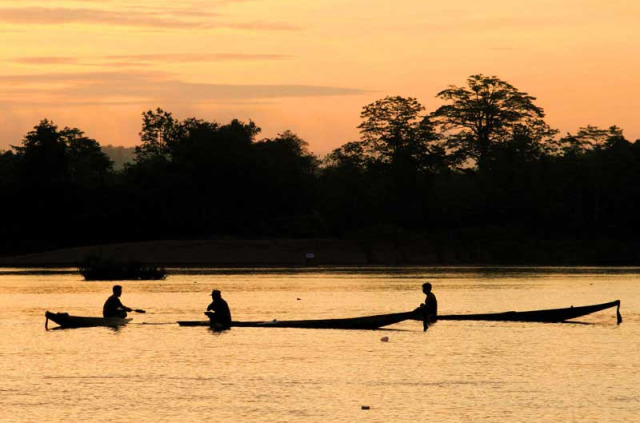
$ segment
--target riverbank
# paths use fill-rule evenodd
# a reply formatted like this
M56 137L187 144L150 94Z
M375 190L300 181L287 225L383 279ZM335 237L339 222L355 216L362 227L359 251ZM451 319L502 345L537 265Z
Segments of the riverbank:
M406 265L502 265L571 266L635 266L640 265L640 248L634 244L609 240L555 240L515 239L481 242L476 239L417 239L398 242L387 240L289 239L254 240L169 240L125 243L75 247L22 255L0 257L0 267L39 267L74 266L88 256L96 256L118 260L171 267L195 267L199 266L220 267L262 267L319 265L352 266L377 265L387 266Z
M149 264L168 266L235 266L239 267L254 266L301 266L313 264L322 265L361 265L372 264L373 258L359 243L350 241L318 239L308 240L275 240L171 240L127 243L77 247L10 257L0 257L0 266L74 266L85 257L92 255L119 260L129 260ZM391 258L381 250L380 258L386 263L392 263Z

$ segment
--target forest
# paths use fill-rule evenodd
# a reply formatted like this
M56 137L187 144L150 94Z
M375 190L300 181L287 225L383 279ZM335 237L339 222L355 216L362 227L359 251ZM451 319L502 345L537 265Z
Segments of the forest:
M640 263L640 244L636 235L640 227L640 140L628 141L617 126L603 128L587 125L564 135L548 125L535 97L494 76L472 75L460 86L450 85L436 95L443 105L429 113L415 98L389 96L362 107L359 139L347 142L323 158L311 153L305 140L288 130L272 138L261 138L257 123L236 120L226 123L190 118L180 120L161 108L144 112L134 161L117 170L98 142L76 128L60 127L45 118L7 151L0 151L0 191L4 200L0 212L0 255L12 255L72 246L161 239L238 239L327 238L356 240L364 246L381 239L401 247L416 242L431 246L443 263L494 264L556 264L619 265Z

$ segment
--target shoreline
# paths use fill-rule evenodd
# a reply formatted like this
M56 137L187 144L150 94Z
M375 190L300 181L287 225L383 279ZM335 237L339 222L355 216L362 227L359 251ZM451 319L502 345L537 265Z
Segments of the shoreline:
M0 257L0 267L75 267L84 258L91 255L121 261L133 261L149 265L190 268L203 267L236 268L262 267L357 266L513 266L517 267L536 266L550 266L619 267L640 265L640 260L634 256L615 255L616 251L606 250L607 255L601 252L610 245L585 244L580 242L550 242L533 246L520 243L451 243L435 242L424 239L399 242L387 240L364 241L331 239L270 239L266 240L168 240L121 243L74 247L21 255ZM625 245L620 245L615 250L620 250Z

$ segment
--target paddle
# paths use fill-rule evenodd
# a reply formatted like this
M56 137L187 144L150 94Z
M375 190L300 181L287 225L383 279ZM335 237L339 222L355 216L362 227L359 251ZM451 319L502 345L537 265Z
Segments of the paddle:
M130 310L133 311L137 313L146 313L146 311L142 309L134 309Z

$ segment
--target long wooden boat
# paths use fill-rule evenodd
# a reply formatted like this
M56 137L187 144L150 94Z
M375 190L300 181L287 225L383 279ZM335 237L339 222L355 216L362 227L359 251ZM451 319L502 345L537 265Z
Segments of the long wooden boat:
M270 321L235 321L231 323L231 327L289 328L330 329L348 329L371 330L387 326L407 320L423 320L420 308L409 312L378 315L352 318L280 321L276 320ZM497 321L534 322L553 323L561 322L590 314L613 307L617 307L616 315L618 325L623 321L619 311L621 301L617 300L611 302L593 305L563 308L517 312L513 311L500 313L455 315L439 315L437 320L464 320ZM178 321L179 326L211 326L211 321Z
M600 304L574 307L541 310L525 311L511 311L499 313L456 315L439 315L437 320L464 320L487 321L505 321L528 322L533 322L556 323L580 317L610 308L617 307L616 313L618 325L623 321L620 312L620 300L616 300L609 302Z
M50 320L57 324L62 328L98 327L117 327L125 325L133 319L129 318L125 318L113 317L109 318L72 316L67 313L54 313L47 310L45 314L46 320L45 326L48 330L48 321Z
M289 320L281 321L277 320L267 321L232 321L231 327L249 327L272 328L297 328L320 329L341 329L364 330L372 330L387 326L407 320L412 319L416 316L415 311L387 314L350 318L328 319L306 320ZM205 321L178 321L179 326L211 326L210 320Z

